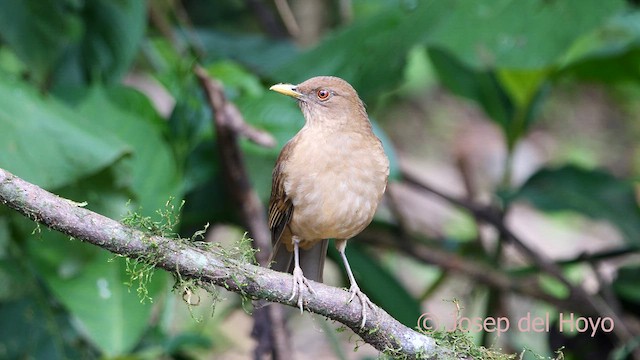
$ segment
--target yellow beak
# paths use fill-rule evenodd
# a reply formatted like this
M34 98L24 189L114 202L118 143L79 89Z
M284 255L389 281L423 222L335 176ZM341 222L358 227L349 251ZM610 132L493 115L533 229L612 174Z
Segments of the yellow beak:
M281 84L277 84L270 87L270 90L275 91L282 94L296 98L301 98L302 94L296 91L296 86L291 84L285 84L279 83Z

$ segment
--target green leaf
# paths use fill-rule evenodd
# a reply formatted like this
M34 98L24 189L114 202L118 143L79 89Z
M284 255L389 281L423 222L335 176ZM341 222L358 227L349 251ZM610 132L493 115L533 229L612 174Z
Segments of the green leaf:
M598 28L612 16L625 9L625 2L621 0L602 1L598 0L570 0L558 1L536 0L483 0L479 1L448 1L448 11L430 36L430 45L446 49L457 58L475 68L542 69L552 67L563 59L569 48L585 34Z
M63 0L0 0L0 34L34 73L36 81L41 85L82 84L92 81L114 82L120 79L130 67L145 32L146 20L146 10L145 1L133 0L97 0L85 2L78 2Z
M615 292L620 298L636 306L640 305L640 283L637 281L640 276L640 266L636 265L631 265L620 268L616 278L612 285Z
M429 50L429 57L442 83L454 93L458 95L475 101L480 105L490 118L500 126L508 139L514 141L519 135L512 133L514 119L516 110L512 100L501 85L493 71L477 71L467 66L447 52L434 48Z
M540 287L547 293L559 299L567 299L570 294L570 290L562 283L557 279L546 274L540 274L539 279L540 283Z
M261 35L254 35L227 33L202 29L198 29L194 35L205 48L210 57L208 60L213 61L224 59L232 59L252 69L256 72L262 74L266 74L270 73L275 69L290 61L297 54L297 50L291 42L271 39Z
M114 96L123 91L126 93L131 90L124 88L113 88L106 91L100 88L94 88L89 93L80 103L78 107L78 113L82 115L81 121L85 122L89 120L100 129L98 133L107 134L112 134L128 145L133 151L131 157L124 160L129 167L131 179L131 188L145 215L152 215L156 210L164 208L164 204L171 198L180 198L179 184L179 173L175 159L167 143L162 136L162 124L158 122L154 111L150 109L139 108L135 113L122 108L112 101L108 93ZM151 108L151 103L146 105Z
M27 65L38 82L43 83L63 57L68 44L80 41L83 29L82 21L76 8L68 1L44 0L0 0L0 36Z
M46 285L47 291L53 294L56 302L62 304L73 320L72 324L83 338L96 346L105 355L113 356L125 354L131 351L145 332L151 319L152 305L148 300L141 305L141 298L137 293L138 284L135 280L131 288L125 284L131 282L132 274L126 271L125 260L95 246L72 240L60 233L43 229L34 233L34 223L16 214L13 220L19 230L17 234L25 244L26 249L24 259L42 284ZM110 168L102 172L76 182L66 187L58 189L57 193L63 198L87 200L89 209L107 216L120 217L127 209L128 200L131 196L125 184L118 182L114 176L115 170ZM167 285L167 273L157 271L144 287L148 292L149 297L156 299ZM138 267L136 275L143 269ZM151 270L147 269L147 274L151 274Z
M640 19L640 11L636 10L619 13L609 19L600 27L584 34L579 38L567 52L563 61L564 66L569 65L572 63L596 57L611 57L617 55L626 51L630 48L638 47L640 39L640 27L638 22Z
M234 99L240 92L244 92L250 96L261 96L267 91L256 76L245 69L235 62L229 61L219 61L214 63L213 63L207 67L208 74L213 78L221 82L225 90L226 94L230 99Z
M425 28L429 28L440 12L432 6L421 6L421 8L429 8L432 12L421 12L419 19L401 7L390 6L386 11L360 19L350 26L329 36L316 47L291 58L269 74L279 82L299 83L315 75L332 75L341 77L350 82L357 89L360 97L371 106L379 95L392 89L401 82L408 52L424 35ZM384 64L384 71L381 71L381 64Z
M550 71L546 69L536 70L519 70L499 69L497 72L498 79L516 106L517 108L526 109L528 108L536 96L547 79Z
M421 313L420 306L417 300L413 298L394 276L370 256L366 252L362 246L356 243L350 242L346 251L348 259L355 277L361 289L373 302L381 307L397 320L409 327L415 327L416 322ZM341 258L334 246L330 244L328 253L332 259L338 263L345 274Z
M357 88L366 102L371 102L380 94L396 86L402 77L402 71L410 50L416 45L425 45L430 49L436 48L448 53L472 69L480 71L495 68L540 70L551 68L564 59L567 50L586 33L597 29L613 15L624 9L625 4L623 0L602 1L598 0L569 0L563 1L521 0L439 1L418 1L413 8L403 8L394 2L374 15L357 18L352 25L332 34L316 47L295 56L271 73L272 77L283 82L300 82L314 75L336 75L344 78Z
M640 77L640 69L637 65L640 59L640 11L636 11L619 14L595 31L585 34L568 52L562 64L561 76L572 76L582 79L593 81L601 81L608 84L618 81L622 82L637 81Z
M145 33L146 27L146 1L134 0L95 0L84 3L83 17L85 32L79 53L75 54L82 65L89 78L114 83L121 78L129 68L138 50L139 45Z
M127 273L124 259L115 257L111 254L92 245L68 240L63 234L51 233L46 236L46 247L34 240L29 243L39 272L55 296L69 311L87 337L107 356L115 356L129 353L139 341L149 325L153 306L148 299L144 304L135 289L129 289L125 284L131 279L131 274ZM156 273L145 286L152 298L156 298L166 286L166 273Z
M26 73L27 69L25 63L21 61L13 51L6 47L0 47L0 71L3 76L7 76L13 79L19 79L22 74Z
M504 69L490 70L477 70L464 64L461 60L457 59L450 54L438 48L432 48L428 52L432 64L441 82L454 93L477 102L490 118L502 129L508 148L512 150L516 143L527 131L537 116L541 102L545 99L549 74L549 70L508 70Z
M87 119L51 98L43 98L33 90L19 83L0 80L0 154L0 166L31 182L48 189L53 189L65 186L104 169L124 157L131 149L123 142L111 135L99 132L95 123Z
M524 200L529 202L540 210L548 212L565 211L573 211L597 220L605 220L616 226L631 244L640 244L640 209L635 200L635 192L631 182L618 179L609 173L601 170L588 170L569 165L558 168L546 168L542 169L529 178L525 183L509 200Z
M95 351L83 340L78 332L73 329L65 313L58 307L47 307L46 293L32 288L27 296L7 301L0 302L0 316L3 320L0 324L0 357L7 359L24 359L28 358L53 360L76 359L88 359L96 357Z

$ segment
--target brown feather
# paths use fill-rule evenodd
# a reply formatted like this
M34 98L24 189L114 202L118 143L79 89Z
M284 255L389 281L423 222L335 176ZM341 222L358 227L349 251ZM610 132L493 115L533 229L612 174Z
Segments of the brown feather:
M269 207L269 225L273 243L272 268L281 271L291 271L297 265L303 270L304 276L310 279L321 279L328 238L349 239L363 230L371 221L382 196L387 181L389 166L380 141L373 133L364 105L351 85L341 79L333 77L316 77L297 85L284 84L274 85L272 89L297 99L305 119L305 126L283 148L273 170L272 191ZM298 265L294 264L293 258L294 238L297 242L300 256Z
M293 205L291 200L285 192L284 184L286 175L282 170L284 163L290 155L288 150L292 145L291 141L285 145L278 158L272 173L272 184L271 195L269 203L269 215L268 219L272 237L273 246L279 239L290 220L293 212Z

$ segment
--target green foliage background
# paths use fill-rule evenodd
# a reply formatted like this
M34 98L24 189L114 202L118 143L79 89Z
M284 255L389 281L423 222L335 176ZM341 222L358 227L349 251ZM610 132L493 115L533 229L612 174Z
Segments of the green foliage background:
M225 193L217 160L210 112L191 70L197 61L224 84L227 94L253 126L270 132L282 146L303 125L297 105L265 90L275 82L298 82L322 73L343 77L358 89L374 121L385 116L384 107L404 101L410 94L438 86L477 105L501 130L504 143L510 153L536 126L556 87L595 84L622 96L625 104L640 100L640 10L623 0L565 0L399 1L389 0L353 0L354 22L335 26L315 46L302 49L289 40L270 36L259 28L254 13L241 1L184 1L184 8L194 21L190 25L174 16L181 8L171 2L128 0L0 0L0 167L61 196L88 203L87 208L119 220L130 210L160 221L157 211L186 198L178 231L187 237L206 223L238 223L233 205ZM165 320L179 295L170 292L174 280L157 271L146 286L153 301L143 302L132 287L130 262L37 226L4 208L0 210L0 358L113 358L121 356L140 358L191 356L216 351L218 344L197 326L173 327ZM606 162L547 164L520 186L512 186L510 163L504 164L504 181L492 191L504 210L517 203L527 203L548 215L574 213L609 223L619 230L632 254L640 245L640 213L638 197L639 160L625 173L613 173ZM349 246L349 256L366 293L399 320L413 327L421 312L420 302L379 258L370 256L365 246ZM279 151L242 142L253 184L264 202L269 198L271 168ZM160 114L150 98L122 81L133 72L162 86L175 102L168 117ZM632 308L640 303L639 265L626 266L612 286L617 296ZM151 8L165 13L171 27L171 38L147 17ZM376 126L392 158L392 181L400 181L400 171L391 140ZM465 254L464 239L449 239L460 254ZM640 135L637 119L628 121L628 133ZM396 222L379 218L374 226L395 228ZM640 154L639 142L630 151Z

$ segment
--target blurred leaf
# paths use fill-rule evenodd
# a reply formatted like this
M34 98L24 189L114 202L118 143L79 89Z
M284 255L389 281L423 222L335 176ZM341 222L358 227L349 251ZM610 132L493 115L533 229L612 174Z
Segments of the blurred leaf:
M182 351L195 348L204 349L210 349L214 346L211 338L204 334L184 332L170 339L166 345L166 352L173 355L177 355Z
M547 212L562 211L574 211L597 220L607 220L618 228L630 243L638 244L640 240L640 209L636 203L634 189L631 182L618 179L608 173L601 170L588 170L569 165L553 169L546 168L539 171L528 179L526 183L509 200L525 200L541 210Z
M0 36L27 65L34 75L38 83L44 83L58 62L60 62L68 45L80 41L84 26L77 10L70 1L46 0L0 0Z
M430 37L430 45L446 49L458 59L478 69L495 68L520 69L543 69L551 67L562 59L570 47L585 34L596 29L604 23L613 15L625 9L625 2L621 0L602 1L598 0L569 0L559 1L537 0L483 0L479 1L448 1L447 15L441 18Z
M498 2L485 0L472 2L422 1L409 11L396 7L356 21L353 25L326 38L320 45L293 58L274 72L273 77L285 82L299 82L314 75L327 74L340 76L351 82L366 102L374 102L381 93L394 88L402 78L405 61L416 45L426 45L433 65L443 83L455 93L478 102L488 115L503 129L508 147L512 149L536 117L550 71L563 57L567 48L587 32L598 28L612 15L623 8L624 2L619 0L603 3L598 0L551 2L540 0L503 0ZM385 64L385 72L380 72L380 63ZM578 20L569 22L564 19L568 16Z
M34 222L16 215L14 220L19 230L19 235L26 244L28 264L53 295L52 299L62 304L71 316L73 327L106 355L119 355L128 353L136 345L148 326L151 318L152 305L148 299L143 305L137 291L138 283L134 282L131 289L125 284L132 281L133 274L126 271L125 260L95 246L78 241L73 241L67 236L55 231L44 230L33 235ZM131 196L126 185L113 178L115 169L106 169L104 171L56 190L59 195L65 198L88 201L87 208L107 216L120 217L124 214ZM151 298L157 298L167 284L167 273L158 271L144 287ZM138 275L144 270L148 276L154 271L138 266L134 272Z
M26 253L22 244L14 240L16 234L9 230L9 216L0 217L0 318L4 320L0 322L0 358L7 359L32 358L51 359L87 358L96 356L92 347L83 341L81 334L70 325L68 314L49 293L31 263L31 259ZM11 214L32 229L33 223L15 214ZM17 228L11 225L12 230Z
M95 0L84 3L83 18L86 31L84 35L81 51L78 55L85 71L91 79L98 75L100 80L112 83L116 82L130 67L146 29L146 1L134 0Z
M407 63L404 71L403 80L404 84L402 90L403 94L414 96L421 93L425 89L433 87L437 84L437 78L432 65L428 58L427 54L426 47L422 45L417 45L410 49L407 55Z
M562 283L554 277L543 273L539 274L539 283L541 288L547 293L558 299L567 299L570 294L570 290Z
M396 180L401 178L400 166L396 154L395 148L392 143L391 140L374 119L370 117L372 124L373 130L376 135L381 140L385 153L389 159L390 164L389 175L389 181Z
M482 107L489 117L501 127L510 143L514 143L519 135L512 133L514 119L516 110L515 105L509 96L499 82L495 74L490 71L477 71L464 65L461 61L453 57L446 52L435 48L429 49L429 56L435 70L440 80L449 90L458 95L475 101Z
M572 48L567 54L561 74L565 76L569 75L588 80L595 80L607 83L618 81L637 81L640 77L640 68L636 65L640 59L640 11L636 10L632 12L622 13L614 17L599 29L583 36Z
M357 89L360 96L366 103L372 105L377 96L392 89L402 81L404 68L408 52L431 25L440 12L432 6L422 6L422 8L430 7L431 12L422 12L420 19L408 16L409 12L402 8L393 6L377 14L359 19L350 26L329 36L316 47L289 59L271 73L272 78L279 82L298 83L316 75L332 75L341 77L350 82ZM385 64L382 72L380 64ZM413 20L418 22L407 24Z
M81 359L95 358L97 354L87 344L82 342L82 338L70 325L65 313L51 304L46 303L45 294L32 290L29 295L13 300L5 302L0 302L0 317L4 321L0 321L0 357L4 359L39 359L48 360Z
M640 265L630 265L620 268L616 278L612 285L615 292L620 298L632 304L635 304L636 309L640 304L640 283L637 281L640 277Z
M633 83L640 80L640 70L637 65L640 61L640 48L635 47L615 55L592 57L575 63L565 69L559 75L578 78L587 81L599 81L605 84L611 84L617 82L629 82Z
M154 116L155 112L149 102L147 110L138 109L137 113L132 113L118 106L111 100L106 91L100 88L93 88L79 105L78 112L84 116L82 119L89 119L100 129L99 133L112 134L128 144L133 151L132 156L125 160L129 168L132 180L131 187L142 210L145 215L152 215L156 210L164 208L164 204L171 198L180 198L180 179L176 161L167 143L162 136L161 125ZM120 91L130 91L125 88L113 88L107 91L114 96Z
M258 77L242 67L238 63L230 61L219 61L213 63L207 67L208 74L213 78L221 82L224 88L226 95L232 100L237 97L240 92L243 92L250 96L260 96L267 90L260 82Z
M178 92L174 96L177 100L168 122L169 134L168 139L173 149L176 159L185 173L185 183L184 187L187 191L193 187L192 170L198 172L203 168L193 167L189 167L189 159L203 141L210 141L213 133L211 111L203 94L194 81L176 87L175 91ZM192 75L188 78L193 80Z
M16 54L6 47L0 47L0 71L3 75L10 76L14 79L18 79L27 69L25 63L20 60L16 55Z
M153 103L145 94L134 88L125 86L112 86L105 88L104 87L105 95L112 104L125 112L145 120L148 124L153 126L159 133L165 135L168 131L168 127L165 119L162 118L155 108Z
M270 74L279 81L296 83L316 75L336 75L344 78L357 88L365 102L373 102L376 96L397 86L402 77L402 71L410 50L416 45L426 45L430 50L437 49L450 55L471 71L481 71L493 68L541 70L551 68L564 58L566 52L583 34L596 29L607 21L611 16L624 9L624 1L576 0L557 1L537 0L484 0L480 1L420 1L412 8L404 8L395 4L375 14L359 18L350 26L327 37L316 47L293 57ZM380 64L384 64L383 72Z
M420 306L417 300L413 298L394 276L370 256L366 252L362 246L354 242L350 242L347 247L346 253L354 275L362 291L376 304L385 310L393 317L407 326L413 328L421 313ZM344 274L346 274L340 255L333 245L330 245L328 253L331 257L341 268Z
M82 105L84 117L52 100L42 100L32 92L17 85L10 89L4 83L0 83L2 108L0 120L6 123L0 136L9 136L3 143L11 150L0 153L8 155L0 163L18 174L53 189L63 197L88 202L87 208L115 218L121 217L125 212L128 199L134 196L149 214L160 208L176 190L176 170L170 153L161 138L158 122L140 115L145 113L142 99L135 100L129 93L127 97L135 102L138 112L135 116L118 109L102 92L94 91ZM151 312L150 304L142 305L136 291L132 292L123 284L131 279L125 271L123 261L109 262L113 256L92 246L68 241L67 237L55 232L45 232L43 242L33 239L31 222L20 219L24 223L22 237L30 239L28 244L39 274L52 292L81 325L80 329L106 354L124 354L131 350L147 327ZM148 286L151 296L157 295L161 285L166 283L166 275L160 272ZM166 175L161 177L146 176L155 172L154 161L162 161ZM39 343L33 353L50 350L45 343ZM134 156L113 162L132 150ZM69 339L54 339L63 344L72 343ZM39 331L32 325L28 325L29 331ZM24 167L16 170L13 161Z
M210 60L230 59L238 62L252 69L259 74L263 74L271 73L273 69L281 67L283 63L287 63L297 54L297 50L292 43L288 41L276 40L270 39L261 35L246 35L220 32L202 29L195 32L195 36L207 51Z
M101 133L96 123L83 118L75 112L52 99L44 99L34 91L19 83L5 82L0 79L0 154L0 166L31 182L48 189L53 189L70 184L86 176L96 173L117 161L131 150L126 144L108 133Z
M640 11L636 9L631 11L620 12L611 17L600 27L584 34L569 50L566 54L563 63L564 66L583 60L588 60L591 58L597 58L614 57L633 48L637 48L640 44L640 26L638 22L640 19Z
M549 74L549 70L544 69L540 70L517 70L499 69L497 72L497 76L504 89L510 94L510 98L518 108L528 108L538 92L546 80Z
M79 327L106 356L113 356L125 354L131 351L148 327L153 306L148 299L144 304L135 289L130 289L124 284L130 281L132 275L127 273L124 259L115 257L111 254L92 245L70 240L63 235L58 233L50 233L45 240L48 244L44 247L36 241L29 242L38 269L53 293L79 323ZM156 298L166 285L166 274L158 271L145 286L151 298Z
M98 0L82 2L65 0L0 0L0 35L26 64L33 73L37 83L46 86L52 81L54 85L63 84L80 84L97 80L108 82L115 82L128 70L145 32L146 20L146 10L145 1L133 0L112 1L108 0Z

